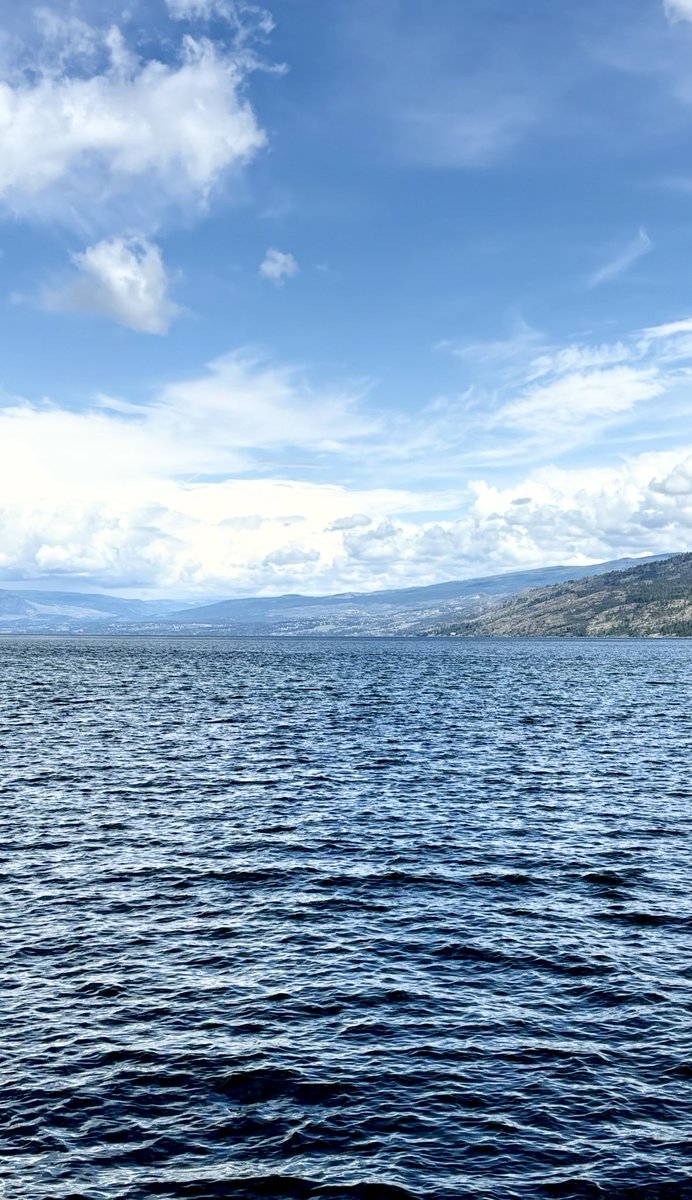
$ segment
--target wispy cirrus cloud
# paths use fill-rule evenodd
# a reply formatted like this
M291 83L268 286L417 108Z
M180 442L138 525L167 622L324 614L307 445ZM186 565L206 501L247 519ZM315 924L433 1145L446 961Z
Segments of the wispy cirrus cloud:
M614 280L623 274L641 258L651 252L654 244L645 229L641 228L637 234L623 249L597 269L588 278L587 283L590 288L595 288Z
M488 40L472 5L458 5L452 0L441 0L433 22L428 6L400 4L386 0L374 7L368 0L354 0L348 7L346 34L362 58L362 81L355 98L357 103L367 105L369 130L379 137L387 155L397 161L431 169L485 169L501 161L539 125L545 113L545 99L553 84L547 84L549 69L537 74L507 40Z
M410 431L411 443L426 455L436 443L448 464L456 459L458 469L467 469L475 460L490 469L522 463L556 461L594 445L603 448L648 432L648 437L675 439L687 425L692 439L692 422L685 417L692 359L692 321L685 319L639 330L612 342L552 344L546 336L522 323L509 338L446 345L461 364L460 395L438 398Z
M171 19L190 22L219 20L230 23L242 41L258 35L268 36L274 30L274 20L268 10L247 0L165 0Z

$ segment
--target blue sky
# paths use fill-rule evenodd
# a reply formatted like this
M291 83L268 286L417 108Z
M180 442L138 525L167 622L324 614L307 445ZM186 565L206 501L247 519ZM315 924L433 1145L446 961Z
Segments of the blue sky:
M2 373L0 377L0 583L190 596L371 589L534 566L689 548L692 525L692 75L692 0L587 0L573 5L538 0L274 0L267 9L237 0L91 0L19 6L0 0L0 271L2 275Z

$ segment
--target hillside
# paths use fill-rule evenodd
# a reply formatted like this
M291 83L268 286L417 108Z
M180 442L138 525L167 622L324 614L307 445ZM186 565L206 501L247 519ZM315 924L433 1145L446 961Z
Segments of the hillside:
M692 552L650 561L636 567L526 591L469 620L439 628L437 632L461 636L646 637L692 637Z
M576 567L563 565L423 586L359 593L346 593L323 596L293 595L236 598L212 603L186 603L170 599L148 600L110 596L106 594L20 589L0 589L0 632L181 634L268 635L325 635L364 636L416 635L475 618L518 593L623 569L643 560L622 559L615 562Z
M294 595L260 598L233 599L171 613L156 623L162 630L174 624L179 632L221 632L229 634L368 635L409 635L428 632L442 622L462 619L473 616L511 596L530 588L571 580L629 566L638 560L627 559L616 562L577 567L557 566L431 585L362 593L349 593L324 596Z

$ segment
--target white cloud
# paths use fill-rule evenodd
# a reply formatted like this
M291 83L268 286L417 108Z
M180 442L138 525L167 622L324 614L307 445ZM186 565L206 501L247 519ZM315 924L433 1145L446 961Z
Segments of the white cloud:
M511 364L518 362L525 362L528 353L535 353L538 348L545 344L545 338L543 334L529 325L525 320L515 321L515 328L509 337L475 342L464 342L460 343L445 341L438 343L436 349L445 350L460 358L474 362L481 366L495 366L501 363Z
M447 464L455 458L459 470L471 467L474 462L496 467L553 460L591 445L614 450L620 440L679 441L688 422L692 353L692 321L685 319L636 331L611 343L598 342L551 345L543 334L524 330L509 340L450 347L463 364L462 390L457 397L440 397L423 412L424 419L401 435L409 451L413 446L431 455L436 445Z
M229 19L233 12L234 5L226 0L166 0L166 4L171 17L176 20L209 20L215 17Z
M279 468L285 456L290 464L298 448L305 462L312 457L346 453L377 433L377 421L361 413L356 395L313 391L296 373L236 354L213 362L205 373L166 385L148 405L138 406L99 395L92 409L78 412L48 403L33 405L13 400L0 409L0 479L6 492L62 497L66 492L87 497L133 487L141 480L186 478L194 481L209 475L225 477L272 465ZM335 518L354 511L351 507L333 514Z
M426 519L425 504L434 505L434 497L418 497L418 520L398 516L415 500L410 494L374 490L355 493L339 486L300 483L286 479L187 483L141 478L135 487L87 492L73 487L46 499L41 494L7 497L0 519L0 578L68 577L104 587L135 587L189 594L241 594L295 590L325 592L425 583L560 562L583 563L621 556L688 548L692 537L692 447L674 452L641 455L613 468L564 471L553 468L532 473L504 489L479 478L465 489L461 515L447 519ZM374 514L373 526L339 533L324 531L324 517L345 513L354 501ZM302 516L300 542L287 528L288 513Z
M34 14L34 22L43 43L38 64L40 71L47 75L60 76L72 64L93 60L97 55L99 47L99 36L96 30L73 13L65 15L47 7L39 7Z
M518 398L506 404L496 416L502 424L519 427L546 435L573 430L578 427L627 413L636 405L659 396L664 390L664 383L657 378L655 368L618 366L607 369L568 373L548 383L530 388Z
M269 248L259 269L262 276L277 285L282 285L286 279L296 275L299 269L297 261L292 254Z
M0 576L4 579L56 574L89 579L100 586L146 586L190 590L257 590L272 585L279 573L296 581L328 572L340 539L324 527L357 509L379 513L408 507L411 494L382 488L361 490L281 478L283 469L290 470L297 448L304 463L336 454L348 455L376 430L373 421L359 412L356 398L338 393L316 394L294 373L231 355L200 376L168 385L146 407L100 395L91 410L78 412L46 402L34 405L8 398L0 411ZM264 480L243 478L251 470L270 476ZM325 548L329 552L324 567L320 560Z
M321 554L316 550L304 549L297 545L289 543L289 544L268 554L263 560L264 565L281 567L301 565L318 562Z
M673 21L678 20L687 20L692 21L692 0L664 0L664 10L669 19Z
M590 346L575 344L540 355L531 362L529 370L529 378L539 378L546 375L560 375L574 371L579 372L595 368L599 368L624 362L632 357L632 350L620 341L615 343Z
M344 517L339 518L328 527L328 531L332 532L347 531L358 528L366 528L372 524L372 518L362 513L358 513Z
M70 66L67 50L50 57L50 65L40 55L23 70L17 67L0 80L0 201L18 215L100 219L113 208L128 212L129 220L137 219L137 208L148 222L172 205L203 205L225 172L242 167L264 146L266 138L242 89L248 64L242 54L224 51L208 40L184 36L175 62L140 59L128 48L121 32L115 26L103 34L90 31L100 60L87 71ZM89 34L80 22L78 32L62 31L74 54L89 51Z
M239 33L250 31L266 35L274 29L274 23L270 13L261 7L245 0L165 0L169 14L173 20L199 21L223 20L233 24Z
M648 340L653 340L673 337L682 334L688 334L692 333L692 318L687 318L643 329L643 337Z
M293 590L325 592L425 583L563 561L574 563L688 547L692 538L692 423L689 418L690 368L678 358L690 337L684 320L664 337L648 337L640 331L612 344L544 346L539 368L532 341L512 380L503 373L499 394L465 392L461 400L437 401L411 416L364 413L358 393L316 391L297 373L236 354L217 360L204 373L163 386L146 405L100 394L89 411L5 398L0 417L0 579L64 576L100 587L140 587L183 594L241 594ZM561 453L595 442L605 467L560 466ZM635 439L670 438L658 453L637 453ZM509 483L497 484L497 466L513 462Z
M145 239L132 237L105 240L72 257L79 271L79 276L60 292L45 296L46 307L96 313L108 317L137 332L164 334L179 310L168 296L168 279L159 247Z
M635 262L652 250L653 246L652 240L644 229L640 229L634 239L630 241L624 249L590 275L587 286L594 288L611 281L618 277L631 267Z

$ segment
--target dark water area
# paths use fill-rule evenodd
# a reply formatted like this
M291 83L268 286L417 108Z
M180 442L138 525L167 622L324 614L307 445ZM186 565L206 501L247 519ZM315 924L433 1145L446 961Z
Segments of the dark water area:
M146 1197L398 1200L671 1199L692 1198L692 889L692 643L421 640L9 639L0 642L0 803L2 883L0 1193L15 1200Z

